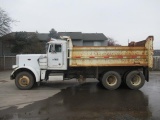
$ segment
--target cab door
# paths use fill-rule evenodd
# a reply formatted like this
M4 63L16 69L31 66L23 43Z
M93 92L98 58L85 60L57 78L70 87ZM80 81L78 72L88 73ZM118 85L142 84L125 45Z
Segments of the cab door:
M48 67L51 68L55 69L53 68L57 69L55 68L61 68L63 64L61 63L63 63L63 59L61 58L63 58L62 53L62 44L50 44L50 47L48 53Z

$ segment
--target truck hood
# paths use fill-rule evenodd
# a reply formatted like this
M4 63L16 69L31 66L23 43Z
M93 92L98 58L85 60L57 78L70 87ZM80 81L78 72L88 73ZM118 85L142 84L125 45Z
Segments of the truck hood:
M38 59L41 58L48 56L45 54L19 54L21 55L16 55L16 64L18 67L27 66L31 66L35 68L35 69L39 69L39 66Z

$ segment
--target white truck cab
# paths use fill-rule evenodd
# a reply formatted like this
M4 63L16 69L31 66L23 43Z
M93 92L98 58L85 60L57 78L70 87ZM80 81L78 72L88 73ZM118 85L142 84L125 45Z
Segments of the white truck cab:
M55 70L66 70L67 68L67 52L66 54L67 48L67 41L63 40L59 40L53 39L51 41L47 43L47 51L46 55L41 55L38 60L40 61L38 62L41 69L45 69L50 70L48 69Z
M69 44L67 42L71 41L70 40L70 37L64 36L63 39L65 39L66 40L55 39L51 38L51 39L46 45L46 54L24 54L16 55L16 65L13 65L12 68L14 69L12 73L11 74L11 79L15 79L16 86L20 89L30 89L33 85L36 82L40 82L40 80L45 80L50 78L58 80L58 79L63 80L63 74L61 73L53 73L52 76L52 78L47 72L48 76L47 78L46 75L46 71L55 70L67 70L67 57Z

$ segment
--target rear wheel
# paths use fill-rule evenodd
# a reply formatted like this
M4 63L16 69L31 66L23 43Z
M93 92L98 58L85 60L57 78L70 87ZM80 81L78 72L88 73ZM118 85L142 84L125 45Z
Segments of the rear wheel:
M112 90L116 89L120 86L121 82L121 76L119 75L120 74L114 71L110 71L108 72L103 75L102 82L103 86L107 89Z
M23 90L27 90L32 88L34 84L34 79L32 75L33 74L31 74L28 72L22 72L18 74L15 79L15 83L18 88Z
M143 86L145 82L145 78L143 74L141 72L137 71L131 71L126 77L126 82L127 86L131 89L139 89Z

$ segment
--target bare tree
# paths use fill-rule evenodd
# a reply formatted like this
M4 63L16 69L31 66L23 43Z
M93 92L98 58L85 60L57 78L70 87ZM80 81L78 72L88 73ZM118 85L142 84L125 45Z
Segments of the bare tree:
M117 41L110 37L108 37L108 46L122 46L118 44L117 45Z
M15 22L14 21L13 19L12 21L12 18L8 16L8 15L4 10L0 8L0 36L2 36L9 33L11 30L11 23Z

